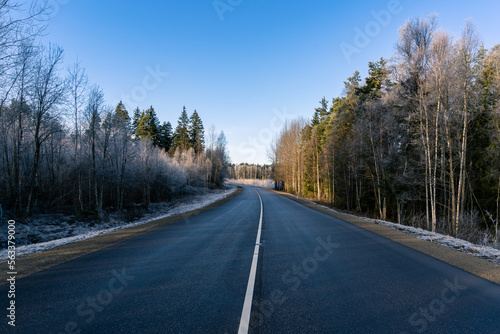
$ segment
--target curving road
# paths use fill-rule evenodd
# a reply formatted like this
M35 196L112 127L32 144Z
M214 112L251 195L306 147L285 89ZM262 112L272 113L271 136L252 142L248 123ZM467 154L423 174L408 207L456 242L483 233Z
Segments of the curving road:
M256 333L500 333L500 286L326 214L308 208L267 190L245 187L240 195L217 208L17 281L16 292L17 315L15 328L8 326L5 315L0 326L0 333L235 333L245 326L244 302L251 306L249 332ZM0 286L2 308L7 315L7 286ZM262 233L256 248L256 240L261 214L260 196L263 204ZM256 265L252 281L251 265Z

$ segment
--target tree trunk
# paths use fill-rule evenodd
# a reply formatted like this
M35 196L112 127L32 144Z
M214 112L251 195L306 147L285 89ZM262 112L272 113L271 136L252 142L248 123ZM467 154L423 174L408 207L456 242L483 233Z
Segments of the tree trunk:
M41 149L40 132L40 124L41 120L37 120L35 127L35 132L34 136L35 144L35 148L33 164L31 180L30 189L28 195L26 208L25 217L29 217L31 215L33 202L33 197L36 196L37 191L38 173L40 154Z
M496 210L495 229L495 248L499 249L498 248L499 246L498 244L499 240L498 229L499 224L500 204L500 176L497 188Z
M460 165L458 190L457 192L456 213L454 225L455 235L458 233L459 224L459 220L462 214L464 201L465 177L465 170L467 138L468 113L467 106L467 85L468 84L464 83L464 104L463 117L462 140L460 154Z
M320 175L319 158L320 160L319 147L316 151L316 169L317 187L317 192L318 190L317 197L318 201L321 201L321 196L320 179Z

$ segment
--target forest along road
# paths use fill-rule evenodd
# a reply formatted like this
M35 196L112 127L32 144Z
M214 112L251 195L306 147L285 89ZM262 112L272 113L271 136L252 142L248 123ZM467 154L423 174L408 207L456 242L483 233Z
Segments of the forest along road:
M251 301L250 333L500 333L500 286L336 218L314 210L267 190L246 187L239 196L214 209L25 278L18 280L16 287L16 328L9 328L5 315L0 327L0 333L234 333L245 326L241 320L244 302ZM254 256L261 211L260 194L263 204L262 234L259 242L254 290L248 301L247 290ZM2 308L6 314L7 286L0 287Z

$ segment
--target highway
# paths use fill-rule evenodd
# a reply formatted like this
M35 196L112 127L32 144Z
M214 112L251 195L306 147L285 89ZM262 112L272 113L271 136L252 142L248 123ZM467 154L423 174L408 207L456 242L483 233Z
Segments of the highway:
M336 218L301 205L287 198L261 188L245 187L240 195L219 207L19 280L16 285L16 328L8 327L6 316L0 325L0 333L237 333L239 329L253 333L500 333L500 286ZM0 288L2 307L6 315L8 286L4 284ZM245 322L244 304L251 305L250 322ZM259 222L262 232L258 238Z

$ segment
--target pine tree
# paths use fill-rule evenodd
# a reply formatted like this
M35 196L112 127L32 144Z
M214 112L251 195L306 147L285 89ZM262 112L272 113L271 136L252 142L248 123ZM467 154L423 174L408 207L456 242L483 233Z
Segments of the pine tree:
M328 102L324 96L320 102L321 106L322 107L316 108L315 107L315 111L311 125L313 126L318 125L325 117L329 115Z
M185 105L181 114L178 120L178 124L175 131L173 142L173 148L178 150L182 152L187 150L190 146L189 147L190 142L189 133L189 119L187 113Z
M382 57L379 61L375 62L369 62L369 68L368 72L369 76L365 79L365 86L356 89L356 94L360 96L361 101L363 102L370 98L373 99L380 98L383 92L383 88L386 87L386 88L391 86L388 76L387 60Z
M196 110L195 110L192 115L190 119L190 125L189 134L190 144L194 149L196 154L199 154L203 152L205 147L204 146L205 142L204 137L204 130L203 123Z

